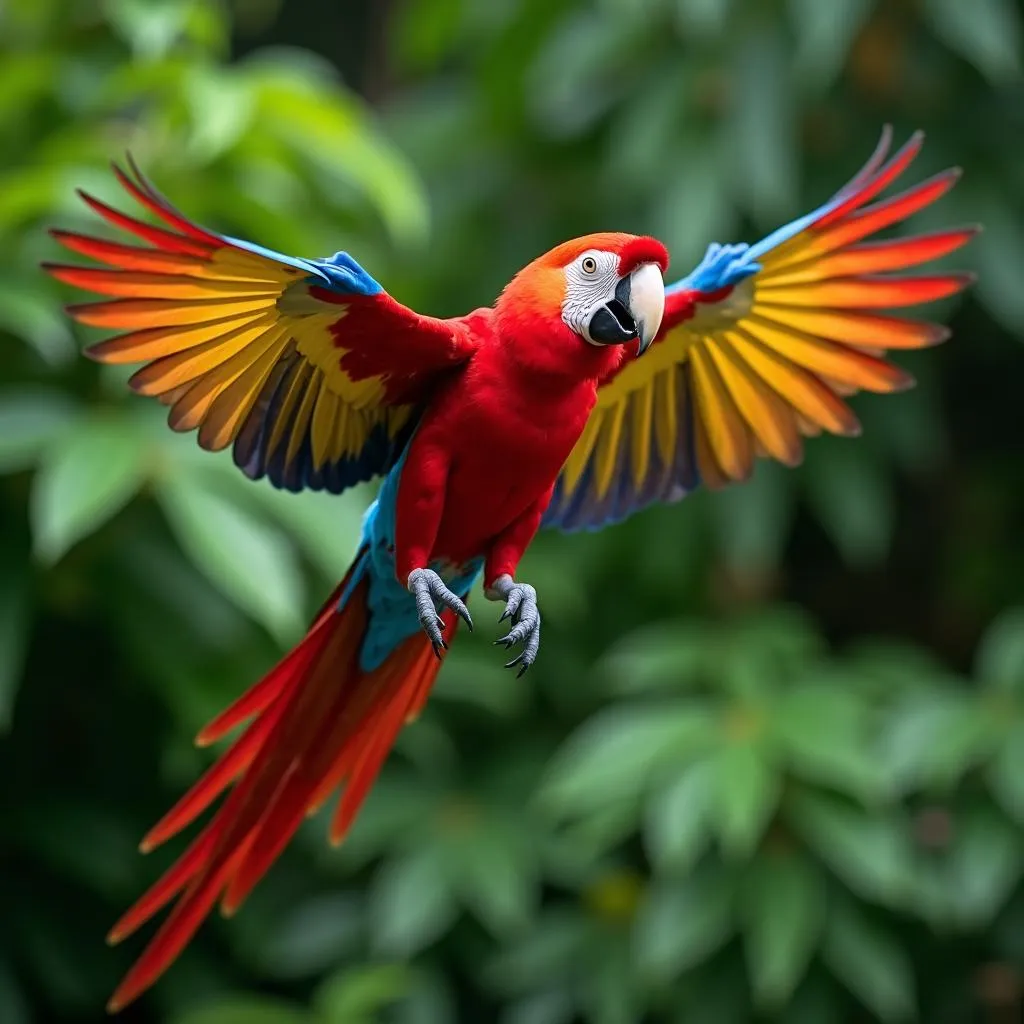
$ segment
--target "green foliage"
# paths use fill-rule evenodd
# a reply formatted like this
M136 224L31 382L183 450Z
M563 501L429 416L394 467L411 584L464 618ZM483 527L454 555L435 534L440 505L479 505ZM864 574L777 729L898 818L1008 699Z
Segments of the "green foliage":
M441 316L488 302L519 266L561 238L609 226L653 231L670 245L679 277L712 239L752 238L820 201L858 166L884 121L929 132L920 175L960 162L965 180L920 226L983 221L987 230L959 260L981 271L975 292L936 311L956 332L949 346L900 359L921 382L907 395L853 398L864 437L812 440L799 470L763 464L747 486L654 510L599 536L541 535L522 567L542 598L546 633L540 663L520 682L499 667L480 606L477 635L460 637L423 718L406 729L345 845L328 848L324 815L310 822L232 922L212 921L131 1018L168 1024L416 1024L492 1020L509 1024L874 1021L1017 1019L1024 964L1024 488L1020 452L1024 160L1020 8L1009 0L829 0L516 0L338 4L322 0L10 0L0 8L0 723L0 1022L93 1021L140 943L110 951L102 933L180 847L139 858L135 841L210 762L189 738L293 642L350 557L371 486L337 498L279 493L166 429L159 406L129 396L124 374L77 357L96 332L73 331L59 306L73 297L34 269L59 254L45 227L98 228L72 197L75 185L115 198L106 163L127 149L180 207L205 224L304 256L349 249L402 300Z

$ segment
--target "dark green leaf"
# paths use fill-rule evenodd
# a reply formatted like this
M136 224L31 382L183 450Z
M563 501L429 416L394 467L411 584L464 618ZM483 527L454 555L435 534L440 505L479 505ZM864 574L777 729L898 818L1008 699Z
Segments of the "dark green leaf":
M398 955L406 955L417 952L431 943L445 931L457 915L450 874L442 849L435 845L424 845L413 852L390 861L378 873L372 890L369 917L374 946L381 951Z
M33 465L42 451L58 436L64 432L76 414L76 408L71 399L59 392L34 388L8 389L0 397L0 473L20 471Z
M990 626L980 642L975 661L975 674L981 682L1007 692L1024 693L1024 606L1005 610Z
M810 846L849 887L867 899L880 901L892 907L905 903L912 886L914 868L910 843L905 824L892 816L872 816L829 798L802 794L786 802L786 815Z
M1024 39L1019 8L1010 0L975 0L968 6L953 0L926 0L924 10L937 34L954 50L963 55L995 84L1004 84L1017 78L1021 70L1021 55Z
M158 493L162 506L183 548L197 566L229 597L282 640L292 639L302 628L302 580L287 537L205 485L199 476L179 473L172 480L160 481Z
M773 728L795 771L810 782L830 784L860 799L870 801L880 796L886 788L883 766L873 748L869 706L861 694L837 686L811 685L796 687L781 698L773 714Z
M301 1007L266 996L249 996L239 995L218 998L173 1018L172 1024L308 1024L308 1016Z
M456 835L452 861L457 865L456 884L466 902L490 931L497 936L522 929L529 921L537 901L536 868L530 848L521 840L521 835L485 822L469 835Z
M613 798L638 796L657 767L670 763L684 764L708 748L715 738L715 719L701 706L663 703L640 706L621 706L610 708L594 717L572 736L553 761L541 797L553 809L564 812L600 807Z
M314 1004L319 1012L319 1019L325 1024L371 1024L379 1019L379 1012L404 997L409 990L410 980L408 972L403 966L382 964L348 968L328 978L317 990L314 997Z
M843 67L852 44L872 9L873 0L835 0L827 5L814 0L789 0L792 22L797 34L797 49L795 67L799 75L818 89L830 85Z
M873 1012L884 1022L896 1022L911 1019L915 1013L914 981L910 963L903 949L886 933L872 924L852 905L842 901L830 910L824 942L824 958L833 974Z
M684 881L659 883L651 887L637 917L634 928L634 952L638 970L651 980L666 981L703 962L729 938L733 929L732 910L733 894L731 881L721 874L709 875L692 875Z
M9 548L0 552L0 733L10 728L14 706L20 684L31 624L31 597L29 573L23 556L14 554Z
M284 978L301 978L316 975L335 965L353 950L362 928L359 906L355 898L347 894L326 894L313 897L291 909L287 915L279 919L265 944L256 952L260 970L269 977Z
M744 886L741 914L744 924L746 952L752 986L756 1000L763 1008L776 1009L788 1001L805 971L820 937L825 915L825 889L817 867L799 854L771 854L756 863Z
M648 855L660 872L685 872L691 868L709 839L709 822L715 794L715 761L702 760L684 769L682 773L662 788L650 801L647 813L644 833Z
M1016 819L1019 824L1024 824L1024 724L1018 724L1009 731L987 768L989 784L994 795L1006 811Z
M952 907L960 922L972 928L987 924L1011 894L1024 869L1024 842L1017 831L1003 819L979 807L953 823L954 838L950 855L947 885Z
M79 421L73 430L63 435L48 449L34 483L31 511L35 551L46 562L55 562L76 542L99 527L123 507L142 485L146 468L146 447L131 419L96 418Z

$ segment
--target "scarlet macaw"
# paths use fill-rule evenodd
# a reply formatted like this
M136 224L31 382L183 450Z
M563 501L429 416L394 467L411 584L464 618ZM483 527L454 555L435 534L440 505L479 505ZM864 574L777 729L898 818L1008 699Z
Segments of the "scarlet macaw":
M119 942L175 898L172 912L109 1001L115 1012L148 988L179 954L216 902L233 914L308 815L342 789L329 834L341 842L399 731L423 706L460 618L472 629L466 597L482 572L487 598L502 602L511 627L501 642L522 647L509 664L525 672L539 651L541 618L534 588L515 577L520 559L541 525L573 530L614 523L655 502L676 502L702 483L715 487L747 478L758 455L798 464L804 435L858 433L858 421L840 394L899 391L914 383L907 373L879 357L882 350L926 347L948 337L944 327L877 312L947 297L968 285L969 274L883 276L952 252L974 235L974 228L863 242L943 196L960 174L951 169L890 199L867 205L908 167L923 143L918 133L888 161L889 127L865 167L828 202L753 245L711 246L692 274L664 288L669 253L654 237L597 233L558 245L517 273L493 305L450 320L424 316L395 301L350 255L297 259L198 227L169 204L137 171L114 168L122 186L163 224L142 223L83 193L84 200L106 220L151 244L141 248L57 230L59 242L114 269L47 265L54 277L114 299L69 308L81 323L128 331L94 346L88 354L105 363L142 363L130 386L166 404L174 431L197 431L203 449L233 448L234 462L248 476L290 490L341 490L383 475L352 565L299 644L259 682L201 731L196 742L207 746L248 721L236 741L142 841L146 852L178 833L224 792L228 797L176 863L113 927L109 940Z

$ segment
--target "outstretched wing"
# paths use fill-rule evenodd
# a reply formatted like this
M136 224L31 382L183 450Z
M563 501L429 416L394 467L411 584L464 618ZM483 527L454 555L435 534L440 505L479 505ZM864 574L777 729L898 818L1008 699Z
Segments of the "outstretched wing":
M921 148L923 137L919 132L886 163L892 133L887 125L875 153L859 173L826 204L751 246L713 246L694 273L666 289L666 312L658 339L641 358L626 360L619 371L601 386L596 406L559 479L544 522L568 530L597 527L620 520L651 503L678 501L702 482L714 488L749 477L756 456L770 456L792 466L802 459L802 437L822 432L853 435L861 428L843 397L860 390L891 393L913 385L910 375L880 357L888 349L911 349L937 344L949 336L946 327L880 312L934 300L959 292L974 278L970 274L894 275L887 272L910 268L958 249L978 231L973 227L893 239L864 241L868 236L900 222L945 194L959 177L959 169L950 169L893 197L867 205L905 170Z
M186 219L129 164L131 173L113 168L124 189L163 224L143 223L81 192L86 203L113 225L150 244L140 247L63 231L51 232L66 248L105 264L107 268L44 264L55 278L111 298L69 307L69 314L85 324L128 331L92 347L87 354L105 363L145 363L130 380L132 388L169 406L169 425L176 431L198 430L198 443L207 450L233 447L234 462L253 480L267 475L274 485L296 491L305 488L338 491L387 470L399 455L415 422L417 408L442 373L468 358L474 347L470 332L458 321L424 317L397 302L345 252L326 260L293 258L203 229Z

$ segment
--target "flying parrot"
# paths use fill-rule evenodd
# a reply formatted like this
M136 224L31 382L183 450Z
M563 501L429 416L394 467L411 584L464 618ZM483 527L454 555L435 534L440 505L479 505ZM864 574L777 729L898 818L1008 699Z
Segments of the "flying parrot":
M234 914L304 820L341 790L329 829L332 842L342 841L399 732L423 707L458 625L472 626L467 595L482 573L485 597L502 604L510 666L523 673L538 657L542 623L535 589L516 574L521 559L539 528L598 529L655 503L678 501L703 483L714 489L748 477L758 456L799 464L805 435L859 433L858 420L842 398L858 391L893 392L913 385L910 375L882 358L886 349L917 349L946 339L947 328L884 312L953 295L973 279L966 273L891 275L961 248L978 229L969 227L881 240L869 238L938 200L960 176L953 168L888 199L876 198L906 170L922 146L919 132L891 157L889 127L860 173L823 205L752 245L711 245L694 272L665 288L669 252L655 238L604 231L558 245L516 273L492 306L450 319L435 319L403 306L345 251L326 259L294 258L199 227L162 197L133 164L113 170L127 193L160 222L140 221L82 192L88 206L144 246L54 230L62 245L105 266L45 265L55 278L109 298L68 308L84 324L124 331L88 350L101 363L140 363L130 387L167 405L171 429L197 432L204 450L230 449L241 472L279 488L339 493L358 482L383 477L352 564L298 645L196 737L203 747L245 725L226 751L142 840L146 852L185 829L221 795L223 802L176 862L114 926L108 939L118 943L173 900L171 912L109 1001L116 1012L153 984L179 954L215 904Z

